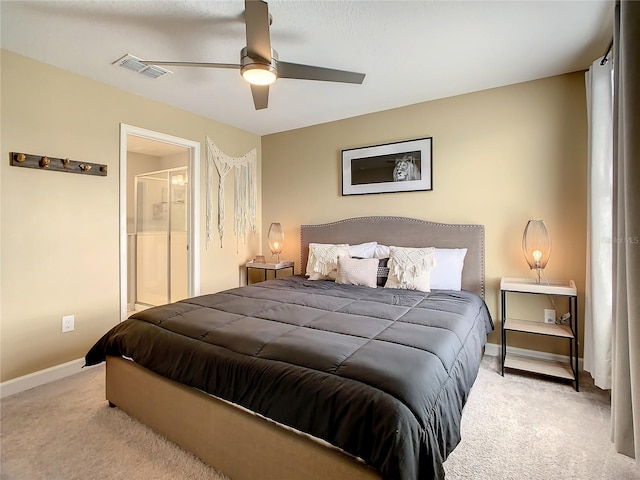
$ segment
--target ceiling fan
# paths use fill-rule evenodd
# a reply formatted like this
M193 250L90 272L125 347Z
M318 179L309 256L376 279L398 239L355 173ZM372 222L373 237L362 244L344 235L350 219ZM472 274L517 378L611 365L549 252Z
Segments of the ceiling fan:
M262 0L245 0L246 47L241 50L239 64L191 62L149 61L140 60L144 65L164 66L179 66L239 69L242 76L250 85L256 110L267 108L268 104L269 86L279 78L314 80L358 84L362 84L366 74L314 66L284 62L279 60L276 51L271 48L270 33L271 16L268 11L268 4Z

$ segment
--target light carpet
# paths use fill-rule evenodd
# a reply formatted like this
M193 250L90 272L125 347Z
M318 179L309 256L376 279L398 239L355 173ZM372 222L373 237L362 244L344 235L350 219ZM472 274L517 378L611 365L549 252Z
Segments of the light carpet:
M499 375L496 357L485 357L463 414L462 441L445 463L447 480L471 479L478 480L640 480L640 467L632 459L616 453L609 440L610 404L608 393L597 389L587 375L581 376L582 392L576 392L569 383L521 373L507 373L504 378ZM221 480L225 477L117 409L109 408L104 398L104 364L72 376L2 400L0 477L7 480L167 479Z

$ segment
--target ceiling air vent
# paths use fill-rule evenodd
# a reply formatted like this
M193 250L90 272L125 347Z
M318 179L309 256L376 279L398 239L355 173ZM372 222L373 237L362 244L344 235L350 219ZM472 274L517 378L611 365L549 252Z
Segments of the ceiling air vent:
M116 61L112 64L154 79L172 72L166 69L157 66L147 65L141 62L141 59L129 54L127 54Z

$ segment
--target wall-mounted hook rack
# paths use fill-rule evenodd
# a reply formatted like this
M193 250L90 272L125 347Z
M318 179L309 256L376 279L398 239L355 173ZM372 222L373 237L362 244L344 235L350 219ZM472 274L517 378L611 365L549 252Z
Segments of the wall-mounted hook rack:
M17 152L10 152L10 161L12 166L31 168L43 170L48 170L98 176L107 176L107 165L70 160L69 158L60 158L38 155L28 154Z

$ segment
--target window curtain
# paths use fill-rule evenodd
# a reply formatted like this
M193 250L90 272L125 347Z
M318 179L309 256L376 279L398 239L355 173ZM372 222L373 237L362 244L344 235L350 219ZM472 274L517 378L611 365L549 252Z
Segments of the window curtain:
M640 2L623 0L617 2L614 29L614 122L613 177L614 181L613 200L613 317L612 340L612 439L617 451L640 460L640 87Z
M605 61L601 58L594 62L585 75L587 99L588 129L588 188L587 211L587 241L584 348L584 369L592 374L596 386L605 389L611 389L612 317L612 201L613 188L612 184L613 156L613 96L612 61Z

